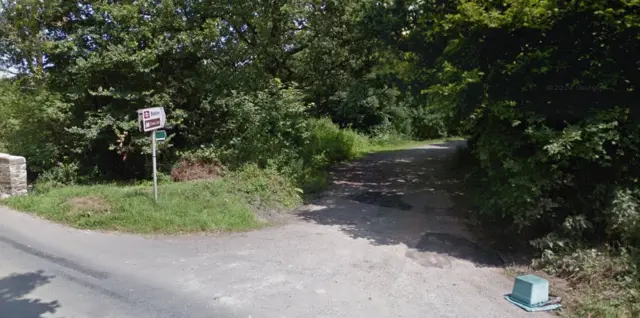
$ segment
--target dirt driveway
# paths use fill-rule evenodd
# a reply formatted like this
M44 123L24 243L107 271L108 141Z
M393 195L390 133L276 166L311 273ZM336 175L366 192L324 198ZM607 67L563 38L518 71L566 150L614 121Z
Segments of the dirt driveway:
M376 154L336 169L331 190L311 204L303 207L287 224L259 231L226 235L169 237L144 237L73 230L0 207L2 218L0 225L0 317L350 317L519 317L532 316L507 303L502 296L512 288L512 282L502 274L500 257L475 243L459 213L457 185L445 170L446 161L462 143L455 142L401 151ZM4 316L8 311L27 315Z

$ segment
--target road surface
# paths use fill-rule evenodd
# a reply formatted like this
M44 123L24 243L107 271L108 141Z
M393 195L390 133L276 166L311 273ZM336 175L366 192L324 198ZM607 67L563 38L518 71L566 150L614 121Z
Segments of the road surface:
M459 143L449 143L402 151L376 154L336 169L331 190L313 203L303 207L286 224L260 231L222 235L198 235L174 237L148 237L75 230L0 207L0 317L22 318L55 317L366 317L517 317L531 316L504 301L503 295L510 291L512 282L501 274L499 256L475 243L459 213L455 181L447 177L444 165Z

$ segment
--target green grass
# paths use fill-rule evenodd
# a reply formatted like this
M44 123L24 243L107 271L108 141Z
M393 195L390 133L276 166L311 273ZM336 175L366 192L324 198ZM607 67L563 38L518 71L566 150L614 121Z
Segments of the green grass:
M111 230L138 233L163 233L167 234L188 232L239 231L261 227L265 224L256 218L256 212L262 209L277 209L290 208L298 204L300 200L295 188L273 171L259 169L254 166L249 166L244 169L213 181L205 181L163 184L159 188L159 201L154 203L151 186L116 186L112 185L72 186L51 189L43 193L35 193L28 196L10 198L0 202L18 210L32 213L50 220L83 229Z

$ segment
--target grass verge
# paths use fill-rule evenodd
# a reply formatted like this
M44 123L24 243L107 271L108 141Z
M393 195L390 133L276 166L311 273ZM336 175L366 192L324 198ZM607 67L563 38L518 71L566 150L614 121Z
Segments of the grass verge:
M188 232L221 231L237 231L253 229L263 226L266 222L257 217L261 212L295 207L300 201L299 196L291 184L272 170L261 170L254 166L249 166L214 181L200 181L162 184L159 188L159 199L156 204L153 200L153 194L150 186L116 186L112 185L72 186L51 189L45 192L10 198L0 202L18 210L29 212L50 220L83 229L111 230L138 233L157 233L170 234Z

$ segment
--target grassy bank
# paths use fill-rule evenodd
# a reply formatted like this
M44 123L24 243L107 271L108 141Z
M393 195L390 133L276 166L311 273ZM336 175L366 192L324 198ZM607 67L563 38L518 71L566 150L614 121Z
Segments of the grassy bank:
M369 139L364 142L353 143L343 156L330 155L331 161L323 160L313 166L299 178L293 178L275 169L261 169L254 165L247 165L237 171L227 173L215 180L186 182L164 182L159 186L159 201L154 203L151 183L129 186L111 184L99 185L81 185L47 188L46 183L36 187L36 191L27 196L5 199L0 203L21 211L29 212L50 220L82 229L108 230L137 233L162 233L167 234L193 232L240 231L258 228L269 224L273 217L296 206L302 202L303 190L309 193L322 191L327 185L327 169L341 160L351 160L373 152L404 149L423 144L442 142L446 140L414 141L397 139L382 141Z
M259 219L260 213L291 208L300 202L299 196L292 184L272 170L261 170L254 166L248 166L243 169L212 181L200 181L177 183L167 183L159 186L159 201L154 203L151 185L123 186L110 185L72 186L52 189L42 193L34 193L27 196L11 198L0 202L18 210L30 212L50 220L84 229L94 229L141 233L171 233L213 231L247 230L262 226L265 222Z

